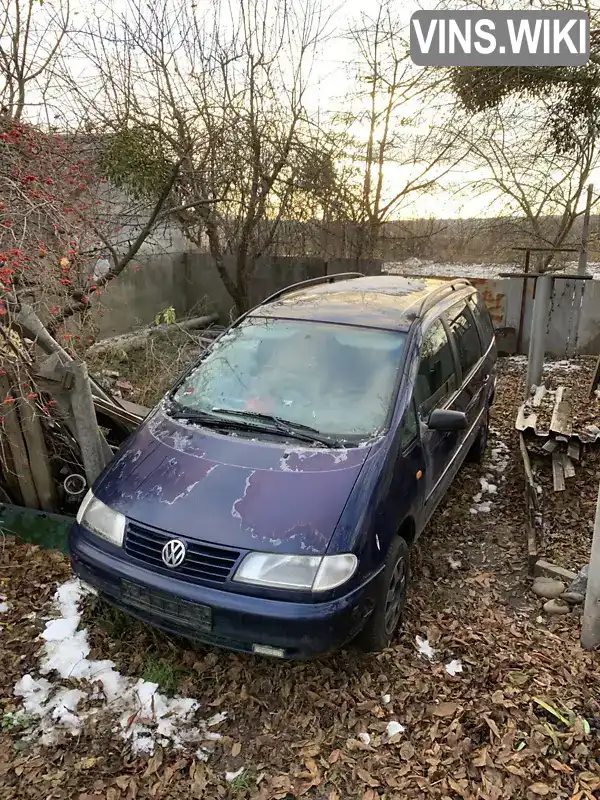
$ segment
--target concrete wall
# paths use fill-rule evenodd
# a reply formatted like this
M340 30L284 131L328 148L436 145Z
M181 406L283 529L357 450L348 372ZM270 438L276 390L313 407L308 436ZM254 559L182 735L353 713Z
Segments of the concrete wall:
M381 262L373 260L339 259L326 260L315 257L275 257L261 260L257 263L250 287L250 303L254 306L276 291L297 282L328 275L357 271L367 274L381 274ZM206 302L210 311L217 311L223 320L227 320L232 312L232 301L225 288L211 256L205 253L186 253L185 258L185 276L188 310L192 310L199 302ZM230 274L234 275L234 265L232 259L228 264Z
M126 332L137 326L152 322L158 312L173 305L178 315L217 311L223 324L233 316L232 303L210 255L206 253L176 252L162 255L147 255L137 261L141 269L136 271L131 267L105 291L103 296L104 316L97 318L101 337ZM577 281L556 280L549 315L546 352L549 356L564 357L573 354L600 354L600 281L588 281L584 283L579 322L572 309L577 300ZM523 278L472 278L471 282L482 292L492 316L502 352L527 354L533 304L533 280L527 282L522 316ZM375 260L333 259L328 261L315 257L279 257L260 261L257 265L250 292L252 306L279 289L299 281L321 276L357 271L367 274L380 274L382 263ZM233 262L228 266L233 273Z
M99 339L131 331L132 329L152 322L158 313L171 306L175 308L177 315L181 316L186 313L188 303L185 276L185 260L182 254L167 254L147 256L136 259L135 264L140 270L135 270L132 265L127 267L117 280L107 285L94 312L94 320L99 329Z
M129 266L120 277L103 292L102 301L103 315L95 317L101 338L127 332L136 327L152 322L160 311L173 306L178 316L216 311L224 324L234 315L231 298L227 292L211 256L206 253L178 252L143 256L136 260L138 271ZM381 274L381 262L350 259L334 259L327 261L321 258L278 257L259 261L250 288L250 302L254 306L279 289L310 278L355 271L371 274ZM234 271L233 260L228 263L231 275Z

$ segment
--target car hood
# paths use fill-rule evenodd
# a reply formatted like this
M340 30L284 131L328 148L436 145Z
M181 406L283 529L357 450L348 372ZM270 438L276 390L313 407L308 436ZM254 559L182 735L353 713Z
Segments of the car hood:
M128 441L94 486L97 497L132 520L174 534L237 548L290 553L325 553L347 499L371 450L371 445L345 449L327 449L286 445L279 442L250 439L245 436L225 435L167 417L159 407Z

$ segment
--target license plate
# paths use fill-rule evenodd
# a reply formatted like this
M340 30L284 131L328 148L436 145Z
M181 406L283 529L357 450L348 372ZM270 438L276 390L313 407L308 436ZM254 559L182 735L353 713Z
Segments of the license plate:
M121 580L121 596L124 601L132 606L176 621L198 630L210 631L212 627L212 613L210 607L198 604L175 597L167 593L149 589L141 585L125 580Z

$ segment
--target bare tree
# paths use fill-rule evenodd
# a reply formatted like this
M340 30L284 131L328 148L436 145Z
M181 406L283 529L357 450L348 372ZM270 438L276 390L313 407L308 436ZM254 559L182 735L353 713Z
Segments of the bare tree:
M358 220L360 233L357 244L357 255L374 256L386 225L422 194L433 191L438 183L463 156L456 134L449 136L445 121L447 110L438 91L441 84L435 72L415 68L410 58L406 27L396 7L388 0L381 0L373 12L363 12L359 22L352 27L350 34L357 56L352 62L357 90L351 99L353 107L343 116L354 136L353 160L361 165L361 200Z
M457 112L456 132L469 146L469 157L463 164L461 178L464 192L468 192L470 199L477 198L482 205L488 205L488 212L511 220L515 241L540 247L559 248L567 244L575 222L583 212L585 189L598 162L599 152L594 125L573 133L572 145L567 152L560 152L549 146L545 133L547 111L539 101L524 101L508 97L499 107L468 117ZM548 256L542 261L542 269L550 264L552 257ZM595 205L600 196L592 198Z
M324 32L324 20L315 2L239 0L228 5L215 4L210 13L182 1L163 0L151 6L129 0L121 12L105 10L88 24L84 56L93 66L86 82L71 75L70 86L77 101L77 112L88 117L107 143L105 162L111 180L150 200L168 189L168 178L177 164L177 178L166 202L190 241L201 248L208 247L225 286L240 311L247 307L249 281L259 258L271 251L280 225L323 175L313 165L334 163L323 152L319 130L306 110L305 99L316 47Z
M53 67L67 34L70 17L70 0L62 0L58 3L43 3L43 0L0 0L0 103L3 113L9 115L15 122L21 120L28 103L28 94L37 94L36 104L43 108L44 92L52 78Z

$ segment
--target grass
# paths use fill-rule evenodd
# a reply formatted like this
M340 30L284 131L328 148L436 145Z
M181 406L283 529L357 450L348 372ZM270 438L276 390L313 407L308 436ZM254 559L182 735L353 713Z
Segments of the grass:
M230 794L233 796L238 796L252 790L255 785L255 778L251 772L244 770L245 771L235 778L230 784Z
M102 627L111 638L120 638L132 630L132 628L138 624L136 620L101 599L93 598L92 602L85 608L83 618L85 622L92 622Z
M0 731L7 733L15 733L30 728L35 718L34 716L25 712L16 712L18 713L6 712L0 718Z
M184 668L176 666L166 659L159 659L152 655L145 663L142 675L143 679L152 683L158 684L159 690L168 695L172 695L176 693L181 680L189 672Z

